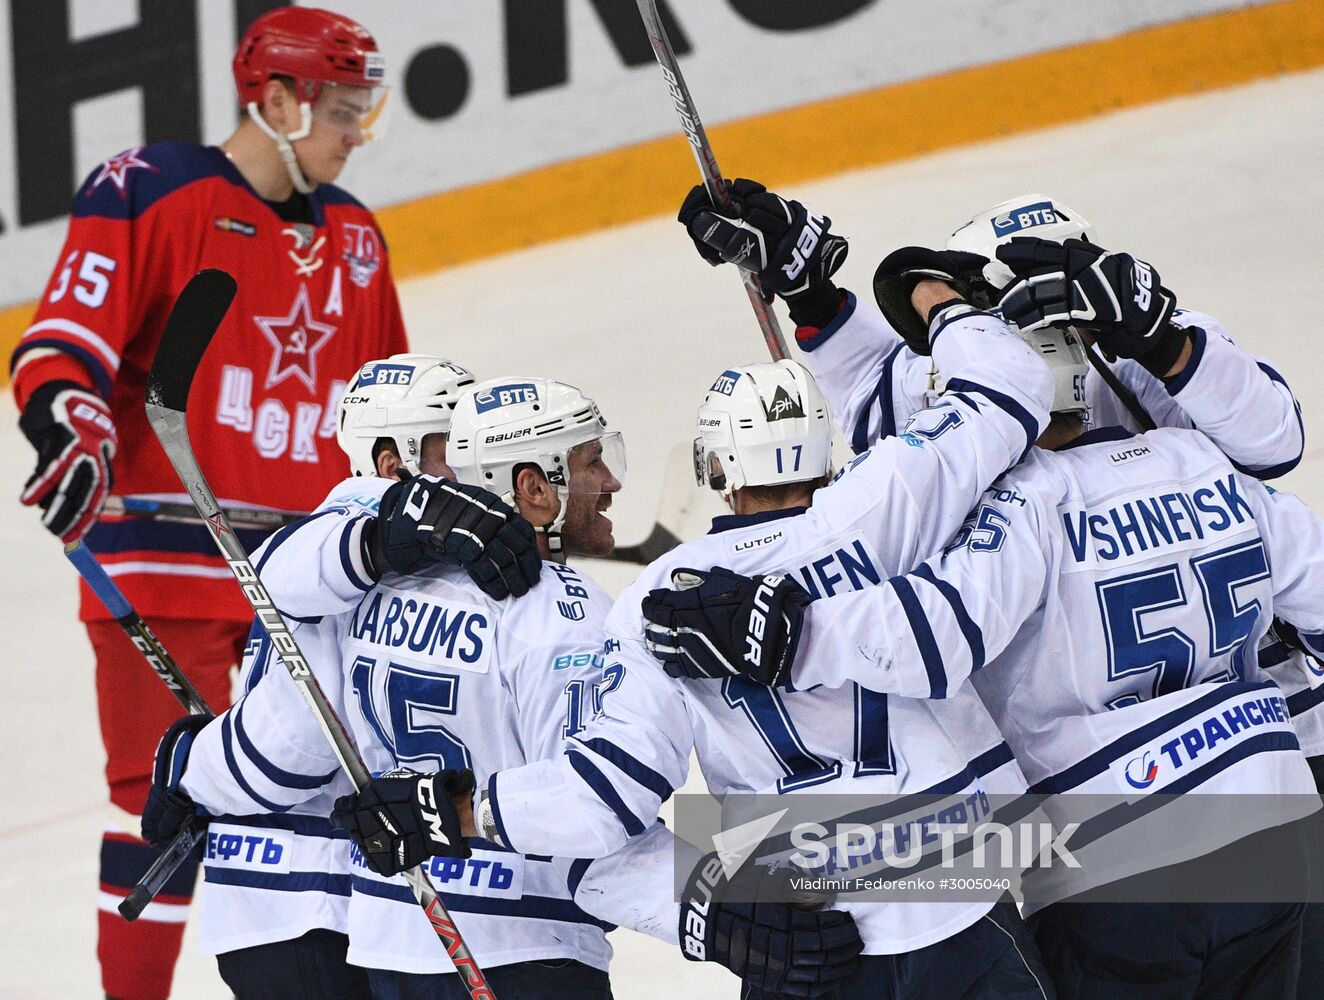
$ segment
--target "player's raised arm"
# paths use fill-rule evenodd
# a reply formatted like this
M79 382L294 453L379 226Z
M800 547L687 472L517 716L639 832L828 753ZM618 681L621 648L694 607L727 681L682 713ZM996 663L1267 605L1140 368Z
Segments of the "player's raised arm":
M1048 424L1050 406L1067 405L1055 401L1055 395L1072 396L1072 362L1059 351L1045 355L1058 367L1053 369L996 315L973 308L946 282L929 276L941 267L941 256L933 251L909 247L890 256L883 266L893 271L897 283L909 285L915 323L927 315L931 353L947 376L947 391L937 404L914 415L900 435L883 440L845 468L829 490L816 498L810 514L833 528L854 524L887 553L886 566L907 568L927 557L952 536L985 489L1006 470L1020 461Z

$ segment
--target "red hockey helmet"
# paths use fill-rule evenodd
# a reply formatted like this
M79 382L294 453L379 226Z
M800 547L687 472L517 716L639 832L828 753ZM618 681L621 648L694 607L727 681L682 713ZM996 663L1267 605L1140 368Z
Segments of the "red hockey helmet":
M384 60L372 35L351 19L323 9L289 6L270 11L256 19L244 34L233 59L233 71L240 105L244 107L261 99L262 88L274 74L294 78L298 100L302 102L315 103L323 83L372 88L382 84L385 69Z

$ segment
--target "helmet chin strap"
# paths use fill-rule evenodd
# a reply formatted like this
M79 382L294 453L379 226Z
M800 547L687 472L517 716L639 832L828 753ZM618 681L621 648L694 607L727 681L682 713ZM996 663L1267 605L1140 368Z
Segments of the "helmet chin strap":
M568 509L568 503L570 492L568 486L556 486L557 494L560 501L560 510L552 522L539 528L548 542L549 552L554 555L561 555L564 551L562 529Z
M311 105L305 101L300 101L301 124L299 129L287 135L276 130L264 120L257 102L249 102L247 109L250 117L263 133L274 141L296 191L303 194L310 194L315 190L315 186L310 184L304 176L299 166L296 154L290 142L304 138L310 133L312 120Z

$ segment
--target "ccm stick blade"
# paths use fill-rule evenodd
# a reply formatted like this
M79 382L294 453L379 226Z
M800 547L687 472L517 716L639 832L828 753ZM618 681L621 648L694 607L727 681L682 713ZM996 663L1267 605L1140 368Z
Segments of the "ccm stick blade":
M235 292L234 280L222 272L204 270L187 284L168 320L151 370L146 403L147 416L168 458L304 700L355 789L362 789L372 778L339 718L334 712L290 630L270 596L197 463L187 432L186 411L189 391L198 365ZM483 973L422 867L404 872L406 880L453 963L472 1000L497 1000Z

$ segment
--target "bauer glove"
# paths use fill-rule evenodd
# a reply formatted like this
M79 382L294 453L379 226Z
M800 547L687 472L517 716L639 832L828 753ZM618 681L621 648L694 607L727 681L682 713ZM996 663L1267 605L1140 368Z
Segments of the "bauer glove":
M912 295L917 285L923 280L940 280L953 287L952 299L972 300L974 283L983 281L982 267L989 262L983 256L962 251L938 250L912 246L899 249L886 256L876 270L873 281L875 299L884 316L915 354L930 356L929 332L931 316L920 316L912 303Z
M542 562L533 528L515 509L485 489L428 476L420 476L391 486L382 498L377 519L364 531L364 553L377 578L389 568L404 574L417 573L441 561L463 566L480 589L495 600L523 596L539 579Z
M714 265L727 262L756 273L767 296L778 295L786 301L796 322L816 326L808 320L835 316L841 295L830 279L845 261L849 245L844 237L830 232L831 219L810 213L800 202L786 200L752 180L738 179L729 185L736 214L730 215L714 207L703 185L697 185L688 193L678 215L702 257Z
M1017 237L997 249L997 256L1020 279L1004 291L999 307L1007 321L1026 331L1058 323L1071 323L1092 333L1107 356L1135 359L1156 377L1163 377L1178 359L1187 339L1186 331L1170 322L1176 307L1175 295L1161 284L1156 268L1125 253L1112 253L1084 240L1070 239L1061 244L1037 238Z
M391 876L412 868L435 856L470 857L467 840L460 835L460 818L451 798L471 795L475 786L473 771L445 769L438 773L420 774L403 768L384 773L355 794L338 798L330 818L333 826L345 830L362 851L367 865L380 875Z
M706 571L679 569L672 571L673 589L652 590L642 603L646 646L671 676L708 679L744 676L768 686L787 685L803 627L804 608L812 601L808 593L788 577L772 575L745 577L719 567Z
M679 940L682 952L688 960L717 962L741 977L746 988L782 996L812 997L830 994L838 982L854 972L864 946L853 920L847 912L820 909L808 910L774 898L765 898L773 883L767 878L759 878L752 866L745 866L730 879L716 851L702 858L690 875L680 898Z
M73 381L52 381L37 387L19 419L19 427L37 452L36 469L26 482L20 498L24 505L41 507L43 526L67 543L79 540L92 528L105 502L112 484L111 463L116 452L117 436L106 401Z
M174 722L161 739L156 753L151 784L141 818L141 831L143 839L162 849L173 841L187 822L202 812L180 786L192 744L196 736L212 719L208 715L188 715ZM200 856L201 843L195 856Z

